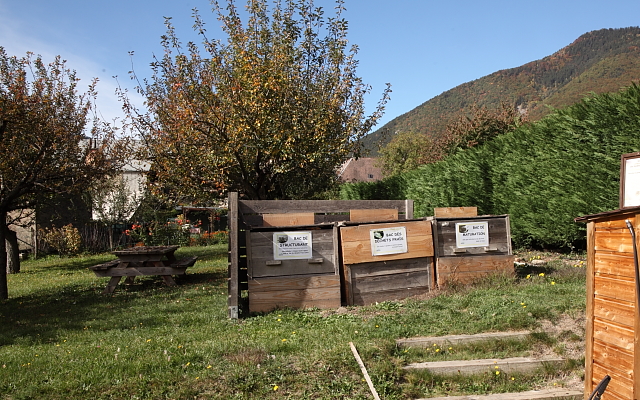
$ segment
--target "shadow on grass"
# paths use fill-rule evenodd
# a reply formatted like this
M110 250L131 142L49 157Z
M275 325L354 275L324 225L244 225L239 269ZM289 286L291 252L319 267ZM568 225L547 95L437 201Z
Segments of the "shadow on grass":
M122 279L114 294L101 294L109 281L108 277L96 280L62 283L25 295L0 302L0 346L22 343L51 343L59 341L71 332L85 331L91 325L92 329L111 330L131 329L131 319L148 327L166 324L164 317L169 313L180 312L187 306L174 300L186 298L191 299L200 296L220 295L220 290L226 291L227 273L226 269L208 265L188 270L187 275L175 277L177 287L167 287L160 276L149 276L137 277L132 285L126 285ZM80 270L104 261L104 256L73 259L48 260L37 262L19 274L24 275L38 274L63 275L78 276ZM198 255L199 261L219 260L221 256L220 251L212 252L210 247L207 253L205 248L182 252L182 256L186 255ZM147 308L150 301L158 307ZM208 287L209 292L194 289ZM137 310L132 314L132 307ZM87 270L87 274L94 274Z

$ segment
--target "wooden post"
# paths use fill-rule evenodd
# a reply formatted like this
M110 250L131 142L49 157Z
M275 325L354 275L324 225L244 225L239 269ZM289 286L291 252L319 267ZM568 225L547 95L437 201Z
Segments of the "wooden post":
M634 341L633 354L634 358L633 363L633 373L632 378L634 383L632 388L633 392L633 399L636 400L640 398L640 379L637 378L640 371L640 300L638 297L638 293L636 291L634 322ZM633 220L634 229L636 233L636 248L640 249L640 237L638 234L640 231L640 214L635 214ZM637 253L635 256L638 257Z
M587 224L587 260L586 283L586 293L587 297L586 306L586 323L585 354L586 354L585 363L584 392L585 399L589 397L594 387L593 384L593 342L594 338L593 333L594 304L595 287L594 289L595 261L595 222L590 220Z
M238 219L238 192L229 192L228 197L228 220L229 236L228 247L229 251L228 266L228 302L229 318L234 319L239 319L239 302L240 298L239 281L239 262Z

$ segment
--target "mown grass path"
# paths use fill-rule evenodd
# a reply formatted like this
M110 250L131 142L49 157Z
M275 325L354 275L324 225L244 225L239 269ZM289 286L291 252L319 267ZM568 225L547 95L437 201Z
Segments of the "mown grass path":
M535 272L521 270L518 278L496 277L469 288L453 289L399 302L384 302L373 306L334 310L281 310L236 321L227 319L226 294L226 244L207 247L180 248L178 255L198 255L198 261L176 288L166 287L159 277L141 277L132 286L120 288L114 295L101 295L108 278L96 278L87 267L113 258L109 255L75 258L51 258L24 262L22 273L9 276L10 299L0 303L0 399L10 399L369 399L370 393L347 343L354 342L382 399L405 399L437 395L526 390L544 385L563 385L568 371L548 371L541 376L495 376L474 379L442 380L431 375L406 373L401 366L419 361L520 356L541 343L561 348L555 338L488 346L414 350L397 347L397 338L529 329L534 329L543 321L556 321L560 315L579 315L585 308L584 268L556 263ZM579 369L580 359L571 368Z

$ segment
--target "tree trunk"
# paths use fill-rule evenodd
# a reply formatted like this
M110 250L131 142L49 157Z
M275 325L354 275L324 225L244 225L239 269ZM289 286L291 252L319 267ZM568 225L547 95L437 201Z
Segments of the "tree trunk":
M20 271L19 244L18 246L17 234L16 232L7 228L5 232L6 243L7 259L7 273L10 274L19 273Z
M7 211L0 211L0 223L2 224L0 227L0 300L8 299L7 274L7 254L6 249L5 234L7 215Z

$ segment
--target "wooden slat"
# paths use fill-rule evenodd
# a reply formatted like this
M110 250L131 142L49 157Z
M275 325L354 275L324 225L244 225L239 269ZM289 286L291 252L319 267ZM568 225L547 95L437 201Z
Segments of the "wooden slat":
M239 257L239 246L238 239L239 235L238 226L238 192L230 192L228 196L228 217L229 239L228 250L229 248L228 271L228 305L229 317L233 319L239 318L239 302L241 293L239 287L238 271L239 269L238 261Z
M296 225L313 225L315 222L315 213L287 213L283 214L262 214L263 222L263 226L266 227L295 226Z
M412 200L407 201L403 200L243 200L239 202L240 214L265 214L274 213L276 214L288 212L295 213L304 213L313 210L314 213L347 213L353 209L397 209L400 214L405 214L409 207L409 201L412 205Z
M95 275L100 277L129 276L165 275L182 275L186 273L186 267L172 267L168 266L164 267L136 267L130 266L126 268L113 268L101 271L94 271Z
M385 301L392 301L405 299L409 297L423 294L429 292L430 288L426 286L422 287L416 287L401 289L394 289L383 291L375 291L354 293L352 305L369 305Z
M458 283L467 284L492 274L511 274L515 273L514 266L515 255L494 255L490 256L450 257L436 258L436 277L438 285L445 285L453 283Z
M628 400L633 398L633 382L631 378L622 374L620 374L616 371L604 366L594 363L593 366L593 376L592 383L594 388L606 374L607 375L611 376L611 380L602 399L607 400L614 398L618 398Z
M633 250L632 239L629 231L619 231L597 231L595 235L595 251L609 251L632 254Z
M632 328L627 327L609 321L605 321L595 318L593 324L594 334L593 332L594 341L600 341L607 344L615 346L628 351L633 351L634 345L634 332Z
M428 221L408 221L406 222L364 225L345 227L341 227L340 231L342 258L343 264L354 264L412 258L428 257L433 256L433 239L431 233L431 223ZM379 256L373 256L370 241L370 231L373 229L399 227L403 225L406 229L408 253Z
M404 290L415 287L424 288L427 292L430 287L431 278L428 270L411 272L363 277L355 280L353 285L354 295L361 293L381 292L393 290Z
M609 298L595 297L593 300L593 315L602 320L614 322L632 328L635 322L635 318L634 307L632 303Z
M605 298L617 299L631 303L635 302L635 284L633 278L611 276L607 275L596 275L594 278L594 284L595 286L594 293L596 297L601 296Z
M619 348L619 347L607 344L597 340L594 343L594 361L601 365L606 366L606 368L618 370L616 371L627 376L631 376L633 372L633 352Z
M594 285L594 279L595 273L594 269L595 261L595 222L590 220L587 224L587 260L586 283L586 315L585 338L585 375L584 396L585 400L589 397L594 388L592 384L593 372L593 331L595 286Z
M607 252L603 251L599 251L594 266L596 274L601 274L616 275L628 277L634 277L634 261L633 254Z
M635 320L634 325L634 362L632 378L633 382L633 398L636 399L640 397L640 318L640 309L639 311L640 293L636 290L635 302L633 303ZM634 217L630 219L636 234L636 248L640 250L640 219L635 214ZM637 284L636 279L636 275L634 272L634 284Z
M437 218L456 218L473 217L477 216L477 207L446 207L440 208L436 207L434 210L434 216Z
M251 312L260 312L269 311L277 307L308 308L314 307L323 308L338 308L340 304L340 278L336 275L329 275L325 276L314 276L263 278L249 280L249 308Z
M350 211L350 222L369 222L390 221L394 221L398 220L398 209L365 209L361 210L355 209Z

